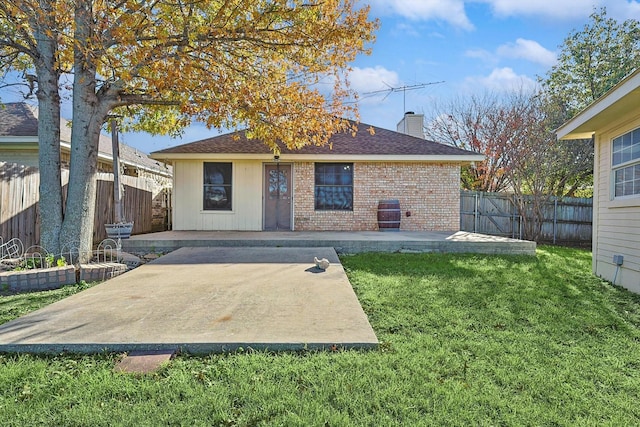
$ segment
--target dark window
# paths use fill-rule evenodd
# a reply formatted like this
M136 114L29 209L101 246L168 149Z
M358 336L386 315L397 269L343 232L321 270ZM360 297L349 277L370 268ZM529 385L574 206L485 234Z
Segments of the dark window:
M349 163L315 163L315 210L353 210L353 164Z
M232 163L220 163L204 162L203 210L232 210Z

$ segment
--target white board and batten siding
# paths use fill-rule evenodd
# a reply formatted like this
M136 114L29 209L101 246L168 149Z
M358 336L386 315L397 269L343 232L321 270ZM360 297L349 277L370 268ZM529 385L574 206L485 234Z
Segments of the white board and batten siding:
M627 116L621 118L595 134L594 203L594 209L593 270L595 274L635 292L640 294L640 195L623 198L614 198L612 166L612 139L640 127L640 117L636 111ZM618 269L613 260L614 255L623 255L623 263Z
M180 190L174 193L173 230L224 231L257 231L262 230L262 183L263 163L258 160L232 160L232 211L212 211L203 209L203 168L205 162L216 162L221 160L210 160L176 160L174 164L174 183L182 183Z

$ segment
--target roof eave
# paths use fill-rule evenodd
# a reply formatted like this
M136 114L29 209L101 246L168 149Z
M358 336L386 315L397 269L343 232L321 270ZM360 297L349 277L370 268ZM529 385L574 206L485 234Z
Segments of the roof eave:
M481 154L448 155L379 155L329 154L285 154L279 156L279 162L294 161L364 161L381 162L385 161L402 162L461 163L469 163L482 161L486 158ZM222 160L251 160L274 161L274 154L234 153L166 153L156 152L149 154L151 158L162 161L185 160L207 160L211 159Z
M5 147L9 144L23 145L32 144L38 145L38 136L0 136L0 141Z
M167 170L150 168L150 167L134 162L128 160L124 158L120 157L120 161L123 165L143 170L160 175L167 177L171 177L173 175ZM113 155L102 152L98 152L98 159L104 162L113 162ZM71 150L70 149L70 144L65 143L61 141L61 147L67 151Z
M158 168L159 169L152 168L139 164L133 162L129 162L121 159L121 161L124 165L135 168L136 169L147 171L147 172L162 176L169 178L173 177L172 176L172 172L167 169L163 169L165 170Z

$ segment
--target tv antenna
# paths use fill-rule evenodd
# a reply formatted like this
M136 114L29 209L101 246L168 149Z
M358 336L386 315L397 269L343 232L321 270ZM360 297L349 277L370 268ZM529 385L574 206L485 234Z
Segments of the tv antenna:
M391 93L398 92L403 92L403 113L406 112L406 91L421 89L427 86L443 83L445 81L422 83L411 85L406 85L397 87L393 87L383 81L383 83L389 88L376 91L368 92L362 94L365 95L373 95L382 93L386 93L383 99L383 102Z

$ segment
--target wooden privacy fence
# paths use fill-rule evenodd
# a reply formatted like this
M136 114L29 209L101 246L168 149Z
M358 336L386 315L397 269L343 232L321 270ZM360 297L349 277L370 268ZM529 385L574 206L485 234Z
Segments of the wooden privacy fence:
M11 238L20 238L26 247L39 244L40 238L39 230L40 218L38 205L40 176L38 168L0 162L0 236L7 240ZM145 179L128 176L121 176L121 181L124 186L124 200L125 220L134 222L133 234L152 232L152 191L151 184ZM96 207L93 235L94 242L98 242L107 237L103 224L113 222L113 175L106 173L98 173ZM66 199L66 191L69 175L68 170L62 170L63 199Z
M0 235L5 241L12 238L19 238L26 248L39 243L39 229L38 225L40 220L38 210L39 186L39 173L37 168L8 163L0 163Z
M516 195L500 193L487 193L462 190L460 199L461 207L460 229L466 231L508 237L530 239L531 231L525 228L525 224L530 225L538 221L532 211L533 200L532 196L524 196L523 200L518 199ZM540 234L536 240L540 243L564 244L576 246L586 246L591 245L593 205L591 198L562 198L552 197L541 206L542 221ZM522 213L518 206L526 206Z
M152 231L152 193L153 191L148 180L130 176L121 175L120 180L124 187L123 203L124 207L124 221L134 221L133 234L147 233ZM97 173L97 198L94 228L94 242L99 242L107 237L104 227L104 223L110 223L114 222L113 209L114 200L113 195L113 174L107 173Z

